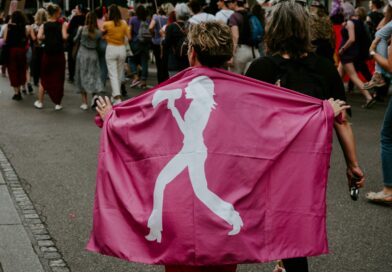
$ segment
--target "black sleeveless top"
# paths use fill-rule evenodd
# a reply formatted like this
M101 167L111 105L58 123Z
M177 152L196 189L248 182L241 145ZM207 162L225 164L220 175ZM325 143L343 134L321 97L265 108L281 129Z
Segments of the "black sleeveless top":
M45 53L50 54L56 54L64 52L64 46L62 34L62 24L58 22L46 22L44 25L44 35L45 37L42 46L44 50Z
M11 48L26 48L27 44L26 30L25 26L21 25L8 24L7 29L7 37L6 44Z

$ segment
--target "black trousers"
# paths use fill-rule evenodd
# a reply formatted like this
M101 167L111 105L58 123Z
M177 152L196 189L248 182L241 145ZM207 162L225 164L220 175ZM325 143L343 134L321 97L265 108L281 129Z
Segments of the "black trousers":
M162 46L153 44L152 48L156 63L157 71L157 79L159 84L169 78L167 67L165 70L164 60L163 59L163 54L161 51L161 47Z
M283 264L287 272L308 272L308 265L307 258L305 257L302 257L298 258L294 258L281 260L283 261Z

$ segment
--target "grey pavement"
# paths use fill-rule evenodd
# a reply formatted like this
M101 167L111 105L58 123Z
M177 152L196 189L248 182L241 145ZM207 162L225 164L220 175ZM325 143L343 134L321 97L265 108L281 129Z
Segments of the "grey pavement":
M99 139L99 130L93 123L94 111L83 112L79 109L80 97L74 92L75 87L67 83L63 111L55 112L52 104L46 96L43 110L35 110L32 105L35 99L33 96L25 96L22 102L11 101L12 91L6 78L0 78L0 146L15 170L23 187L46 226L48 233L71 271L79 272L100 271L128 272L163 271L163 267L129 263L118 259L87 252L85 246L90 234L92 218L92 209L95 187L95 177ZM365 191L381 189L381 179L379 153L379 134L386 103L379 103L369 110L361 109L363 99L358 93L348 95L348 99L353 108L352 122L356 137L360 162L367 175L366 189L362 190L359 201L354 202L349 198L345 177L345 163L339 146L335 138L327 196L328 228L330 248L330 255L309 258L311 272L367 272L392 271L392 246L390 246L392 225L391 207L368 204L364 198ZM241 265L238 272L271 272L274 263ZM7 239L0 238L0 247L8 239L16 245L20 235L13 236L6 232ZM16 259L0 257L0 261L5 270L5 263L14 263ZM137 95L141 90L128 90L131 96ZM5 201L1 195L0 201Z
M39 259L35 252L30 239L24 227L8 190L7 186L1 173L0 174L0 250L0 271L9 272L23 272L27 271L36 272L40 272L44 271Z

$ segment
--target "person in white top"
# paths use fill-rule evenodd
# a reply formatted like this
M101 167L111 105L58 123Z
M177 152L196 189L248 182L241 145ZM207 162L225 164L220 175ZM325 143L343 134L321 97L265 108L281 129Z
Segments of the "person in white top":
M214 15L204 12L201 5L198 0L191 0L188 4L189 7L193 15L188 21L191 24L198 24L203 22L214 21L216 20Z
M218 0L217 5L220 10L216 13L215 18L216 20L225 24L229 24L228 23L230 17L234 12L235 5L233 0Z

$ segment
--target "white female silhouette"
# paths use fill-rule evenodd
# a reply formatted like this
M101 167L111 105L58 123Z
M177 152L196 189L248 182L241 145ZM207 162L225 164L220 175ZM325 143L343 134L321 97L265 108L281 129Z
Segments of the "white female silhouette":
M164 190L167 185L184 170L188 168L191 183L196 196L213 212L233 227L227 235L235 235L239 233L242 226L243 222L238 212L234 209L233 205L223 200L218 196L209 190L205 173L205 162L207 158L207 148L204 143L203 132L208 122L212 109L214 109L216 104L213 98L214 94L214 84L212 80L205 76L199 76L192 80L185 89L186 93L186 99L193 99L183 119L174 104L175 100L182 96L182 89L160 91L158 90L154 95L152 103L154 107L163 101L167 100L167 106L171 111L182 133L184 134L183 147L179 153L162 169L155 184L153 209L148 221L148 225L150 232L146 237L147 240L161 242L162 222L162 211L164 194Z

